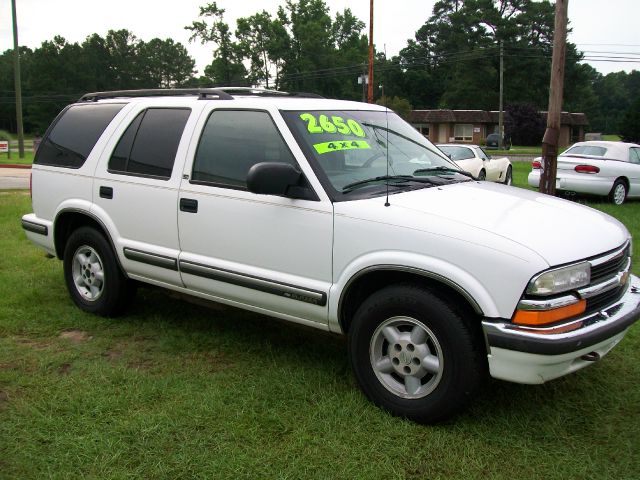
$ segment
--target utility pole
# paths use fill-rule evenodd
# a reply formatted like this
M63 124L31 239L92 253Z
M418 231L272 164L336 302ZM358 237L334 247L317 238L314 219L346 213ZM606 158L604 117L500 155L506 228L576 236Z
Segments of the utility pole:
M19 158L24 158L24 134L23 127L22 104L21 84L20 67L20 62L18 40L17 20L15 0L12 0L13 37L14 43L14 76L16 100L17 134L18 134Z
M504 71L503 54L503 42L501 39L500 44L500 69L499 78L500 82L499 89L499 131L498 148L503 149L504 127L503 97L504 92L504 88L503 75Z
M373 63L374 59L373 50L373 34L374 4L374 0L370 0L370 18L369 41L369 54L368 77L368 92L367 99L368 103L373 103L373 85L374 81L373 74Z
M539 192L555 195L556 189L557 158L563 95L564 73L566 50L567 20L568 0L556 0L555 7L555 24L549 98L549 103L547 117L547 127L542 142L543 168L539 188Z

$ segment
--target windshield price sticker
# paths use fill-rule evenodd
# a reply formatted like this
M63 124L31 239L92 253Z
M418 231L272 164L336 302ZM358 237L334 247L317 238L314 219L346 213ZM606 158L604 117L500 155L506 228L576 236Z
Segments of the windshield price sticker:
M307 123L307 131L312 134L334 133L344 135L353 135L359 137L366 137L363 127L358 122L353 119L348 119L345 121L342 117L333 115L329 119L328 115L323 114L316 118L316 116L310 113L304 113L300 115L301 120Z
M336 141L313 144L314 148L318 154L322 154L332 152L345 150L360 149L371 149L370 145L365 141L355 141L347 140L345 141Z

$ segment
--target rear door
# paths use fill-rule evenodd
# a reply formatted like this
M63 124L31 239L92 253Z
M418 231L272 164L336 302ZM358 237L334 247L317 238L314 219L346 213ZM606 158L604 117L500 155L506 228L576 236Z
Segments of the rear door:
M195 122L196 115L192 115L192 108L187 106L153 107L135 105L131 113L110 141L96 170L93 195L95 214L108 223L107 227L113 232L115 246L125 271L132 276L172 285L182 285L177 265L179 242L176 222L177 218L178 192L189 136L184 133L193 130L185 126Z
M332 268L333 209L277 110L211 108L208 114L202 115L197 131L201 132L199 140L193 143L183 175L179 198L180 209L178 216L181 251L179 264L185 286L192 290L206 294L224 302L302 322L326 323L328 298ZM302 170L317 196L316 200L304 200L250 193L246 186L247 172L252 165L265 161L290 163Z

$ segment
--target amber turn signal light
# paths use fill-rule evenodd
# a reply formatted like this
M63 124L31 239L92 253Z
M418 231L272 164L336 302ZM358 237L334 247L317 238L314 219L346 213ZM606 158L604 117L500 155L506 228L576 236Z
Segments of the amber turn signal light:
M562 320L567 319L580 314L586 310L586 300L582 299L576 303L566 306L549 310L539 310L534 311L526 310L517 310L513 318L513 323L521 325L537 326L541 325L550 324Z

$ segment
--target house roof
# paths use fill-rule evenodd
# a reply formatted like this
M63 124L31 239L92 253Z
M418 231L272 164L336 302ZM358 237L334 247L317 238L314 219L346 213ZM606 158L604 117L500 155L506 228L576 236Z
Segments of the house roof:
M470 110L459 110L439 109L437 110L413 110L409 116L409 122L414 124L425 123L461 123L484 124L497 124L499 121L499 111ZM588 126L589 124L586 114L582 113L561 112L561 124L572 126ZM540 113L546 121L547 111L541 111ZM509 116L505 110L504 114L505 122Z

